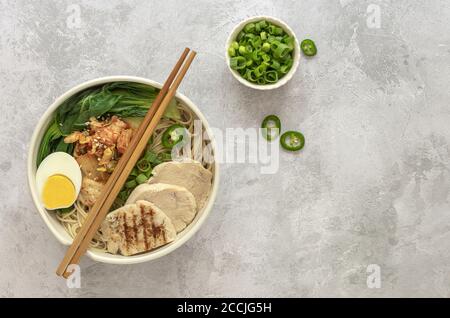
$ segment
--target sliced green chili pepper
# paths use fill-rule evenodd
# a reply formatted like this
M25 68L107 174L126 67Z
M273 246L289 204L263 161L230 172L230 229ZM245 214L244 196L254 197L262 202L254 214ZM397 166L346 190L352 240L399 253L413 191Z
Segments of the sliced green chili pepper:
M157 154L152 151L149 150L145 153L144 158L152 164L155 164L157 160ZM137 177L137 174L136 175Z
M268 115L270 116L265 117L261 125L263 136L266 140L271 141L274 139L279 136L281 129L281 122L279 118L277 116L273 115Z
M162 141L162 145L166 148L170 149L177 144L183 140L183 138L185 127L182 127L184 126L178 124L174 124L166 129L167 130L163 133L161 141Z
M306 39L301 42L301 45L300 45L303 52L306 56L312 56L316 55L317 51L316 45L315 44L312 40L308 39Z
M295 131L287 131L281 135L280 140L281 145L285 150L292 151L296 151L300 150L304 147L305 143L305 139L303 134L299 132Z

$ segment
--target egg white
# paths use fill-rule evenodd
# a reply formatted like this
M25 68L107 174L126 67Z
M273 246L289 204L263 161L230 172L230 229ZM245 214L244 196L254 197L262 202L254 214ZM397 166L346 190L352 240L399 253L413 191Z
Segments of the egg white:
M56 152L49 155L42 161L37 170L36 175L36 184L38 191L40 197L42 197L42 192L45 184L48 178L54 175L62 175L66 177L73 183L75 190L75 199L80 192L82 180L82 175L81 170L76 160L70 155L64 152Z

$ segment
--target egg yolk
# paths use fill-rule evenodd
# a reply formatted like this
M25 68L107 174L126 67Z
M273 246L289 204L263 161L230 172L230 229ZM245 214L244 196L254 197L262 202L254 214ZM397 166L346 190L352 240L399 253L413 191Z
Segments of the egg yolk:
M43 188L42 195L42 199L44 206L48 209L54 209L71 206L75 200L75 188L73 184L70 179L65 176L61 175L53 175L48 178L45 183Z

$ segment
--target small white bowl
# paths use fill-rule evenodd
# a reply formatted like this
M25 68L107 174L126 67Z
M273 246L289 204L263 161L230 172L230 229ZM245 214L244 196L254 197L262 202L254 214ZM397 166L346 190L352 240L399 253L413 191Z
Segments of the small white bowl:
M110 76L89 81L81 84L71 89L58 98L46 111L42 116L35 129L31 139L27 164L28 182L34 204L49 229L59 242L65 245L70 245L73 240L61 224L56 218L54 212L48 211L44 208L39 198L35 177L36 173L36 164L37 154L40 142L56 109L67 99L77 93L90 87L100 85L111 82L126 81L146 84L158 88L162 88L161 84L154 81L143 78L128 76ZM96 261L113 264L132 264L145 262L157 259L173 251L188 241L197 231L205 221L211 210L216 197L219 183L219 167L216 159L213 164L213 178L211 191L207 201L203 209L197 213L196 217L187 228L177 235L176 240L155 250L141 254L132 256L128 256L114 255L93 249L87 250L87 255L92 259ZM216 155L216 144L209 125L205 118L193 102L180 93L176 93L176 98L191 109L202 122L207 135L210 137L214 156Z
M294 32L287 24L280 20L276 18L268 16L255 16L242 21L238 24L232 31L227 40L226 45L225 52L225 56L228 67L230 71L237 80L244 85L248 87L260 90L270 90L281 87L285 84L292 78L296 71L298 67L300 58L300 49L298 40ZM294 37L295 43L293 56L294 60L293 64L289 72L282 77L279 81L273 84L260 85L252 83L243 78L238 72L230 67L230 58L228 54L228 49L239 33L248 23L255 22L255 21L266 20L283 28L284 31L290 36Z

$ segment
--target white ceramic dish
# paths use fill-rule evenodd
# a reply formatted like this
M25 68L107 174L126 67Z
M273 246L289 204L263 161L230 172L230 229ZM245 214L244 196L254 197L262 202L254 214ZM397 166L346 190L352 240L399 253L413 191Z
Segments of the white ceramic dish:
M127 81L147 84L159 88L163 87L159 83L143 78L127 76L111 76L92 80L81 84L71 89L58 98L47 110L42 116L35 129L31 139L27 165L28 181L32 197L35 205L46 225L56 238L60 242L65 245L71 245L72 239L52 212L47 211L42 205L39 199L35 178L36 170L36 161L39 144L55 110L60 106L62 102L77 93L87 88L111 82L122 81ZM156 250L133 256L128 256L114 255L106 253L93 249L88 250L87 255L95 261L114 264L132 264L150 261L161 257L173 251L182 245L193 236L202 225L210 212L216 197L219 183L219 168L216 161L213 165L213 180L211 191L207 202L202 210L198 212L192 223L183 231L179 233L176 240ZM215 154L216 145L209 125L205 118L193 102L179 92L175 97L191 109L202 122L205 130L211 140L213 150Z
M280 20L276 18L268 16L255 16L242 21L238 24L232 31L227 40L225 50L225 58L227 62L228 68L232 74L239 82L248 87L260 90L269 90L273 89L278 88L284 85L292 78L296 71L298 67L300 58L300 49L298 40L294 32L287 24ZM294 54L294 61L292 67L288 73L284 76L277 82L273 84L263 85L254 84L248 81L241 76L237 71L233 70L230 66L230 58L228 54L228 49L239 33L247 24L251 22L259 21L261 20L266 20L271 22L283 28L286 33L294 37L295 41Z

